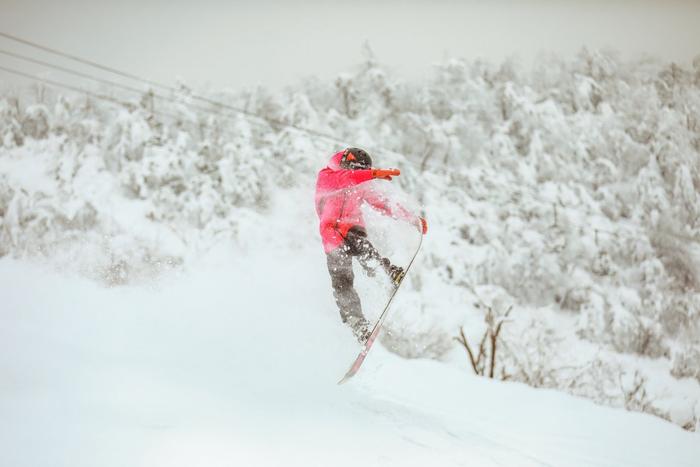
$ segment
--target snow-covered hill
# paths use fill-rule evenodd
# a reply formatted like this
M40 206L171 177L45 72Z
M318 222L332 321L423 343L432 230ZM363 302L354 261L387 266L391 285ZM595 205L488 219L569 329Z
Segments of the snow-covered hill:
M3 304L0 344L0 465L17 467L202 466L266 465L305 466L345 465L534 466L696 466L700 455L698 436L653 416L597 406L591 402L557 392L479 378L462 370L431 360L405 360L376 345L358 377L344 386L335 385L358 350L348 331L340 324L326 282L321 251L304 247L294 252L276 247L243 251L226 248L209 254L188 272L155 285L108 289L83 278L58 274L41 267L7 259L0 261Z
M655 461L683 465L698 456L688 432L700 428L700 124L700 63L688 68L651 62L623 63L611 56L583 51L571 60L547 59L526 73L510 62L497 66L448 60L426 84L395 82L370 56L357 72L327 84L313 79L274 95L260 89L210 95L230 107L194 105L193 91L183 86L164 96L151 90L128 98L109 88L109 101L37 87L8 90L0 99L0 316L2 453L13 464L46 465L38 456L54 457L67 465L198 463L226 461L231 456L275 456L326 463L330 451L350 452L382 462L462 462L523 464L535 459L552 465L635 464ZM313 206L314 174L346 143L368 148L378 166L402 168L402 176L375 185L428 218L429 230L421 253L395 304L380 345L374 348L359 377L346 387L334 386L358 350L333 304ZM504 319L493 374L501 383L476 379L457 335L477 346L491 318ZM401 265L415 243L416 229L367 212L370 234L383 253ZM357 282L370 318L385 298L384 284L357 271ZM653 418L597 407L563 392L612 407L651 414ZM493 353L486 347L478 370Z

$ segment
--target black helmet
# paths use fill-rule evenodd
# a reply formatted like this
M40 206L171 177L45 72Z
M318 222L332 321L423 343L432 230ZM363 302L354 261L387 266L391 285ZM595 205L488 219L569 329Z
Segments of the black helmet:
M372 167L372 160L368 153L362 149L352 147L346 149L343 153L340 163L341 168L354 170L361 169L368 169Z

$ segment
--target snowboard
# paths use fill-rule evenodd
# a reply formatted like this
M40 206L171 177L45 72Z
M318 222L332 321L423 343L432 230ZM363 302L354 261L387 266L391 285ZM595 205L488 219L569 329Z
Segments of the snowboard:
M421 235L418 246L415 251L405 271L404 277L398 285L394 286L392 291L377 321L374 326L370 335L357 357L345 375L337 384L343 384L353 377L360 369L364 361L379 333L385 320L393 300L401 285L405 280L412 265L422 245L423 235Z

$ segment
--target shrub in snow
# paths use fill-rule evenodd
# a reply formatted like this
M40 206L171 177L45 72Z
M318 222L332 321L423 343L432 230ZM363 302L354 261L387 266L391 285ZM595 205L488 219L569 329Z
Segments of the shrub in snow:
M507 377L504 372L503 365L498 361L499 336L503 327L513 307L509 307L504 313L496 313L492 307L488 307L484 316L486 328L481 338L478 343L474 342L470 343L467 338L463 328L460 328L459 336L454 338L464 349L468 357L469 362L475 374L492 378L496 377L496 372L497 364L501 371L500 376L503 380Z
M0 99L0 145L6 148L10 148L22 145L24 140L21 129L19 103L17 98L8 97Z
M621 302L617 296L614 301L609 301L597 293L592 293L589 297L589 301L581 306L581 311L577 325L578 335L592 341L610 345L619 352L632 353L653 357L658 357L666 355L668 351L660 324L649 318L640 315L633 304ZM618 289L618 294L623 294L624 289Z
M124 109L119 112L115 120L108 128L108 132L106 141L107 147L106 155L108 160L108 167L116 171L120 170L125 161L141 160L146 144L152 136L150 127L144 115L139 112L131 112Z
M34 139L43 139L47 138L50 129L49 116L49 112L45 106L41 105L31 105L26 108L24 117L22 120L22 130L23 134Z
M670 421L670 415L655 406L647 391L647 377L643 375L636 369L633 374L627 373L621 373L619 377L620 385L620 389L623 395L624 407L628 410L638 411L652 414Z
M700 176L696 176L697 183L695 182L691 173L692 168L692 164L683 164L678 167L676 171L674 188L673 189L674 207L682 223L692 228L700 227L700 186L695 186L700 184ZM695 172L699 171L696 165Z
M693 294L691 295L671 296L662 301L660 305L661 310L659 314L659 319L662 325L668 334L672 336L697 336L700 329L700 294Z
M393 324L388 324L381 337L382 345L393 352L405 358L423 358L440 359L451 350L452 346L448 335L435 327L417 330L410 326L398 327Z
M459 228L459 232L462 239L473 245L483 245L489 243L489 239L484 229L480 225L476 224L465 224Z
M600 276L607 276L612 274L614 270L614 264L610 255L605 251L600 251L596 258L593 261L591 265L591 271L596 274Z
M265 153L261 151L256 154L250 147L232 144L227 144L224 148L224 156L219 162L217 167L221 178L221 186L222 192L228 202L234 206L250 207L263 206L269 198L270 188L263 158Z
M597 356L583 365L564 367L562 375L557 379L560 388L572 394L594 400L598 403L618 407L624 406L619 385L619 378L622 370L619 364L613 360Z
M528 319L523 327L513 325L513 329L508 329L502 339L501 363L503 379L507 379L522 382L534 387L555 388L559 386L561 374L564 370L557 348L561 340L541 317Z
M685 235L678 233L679 228L669 223L663 225L659 224L658 228L654 231L651 238L652 244L658 256L663 263L666 271L674 278L676 284L682 291L687 292L700 291L700 256L693 244Z
M632 353L652 357L659 357L668 355L668 349L664 342L663 333L659 324L645 317L639 317L631 313L617 313L613 321L611 330L612 336L612 342L616 350L621 352Z
M9 184L5 174L0 174L0 257L4 256L12 250L11 231L13 224L12 220L7 215L10 204L14 197L15 191Z
M23 191L12 193L11 201L7 204L3 218L3 238L15 252L34 253L49 253L52 247L66 240L85 233L95 228L98 222L98 214L94 206L87 201L79 200L74 200L59 204L55 204L51 198L41 192L31 194Z
M178 195L185 191L192 182L191 178L196 175L192 167L195 156L191 152L178 150L172 147L165 147L143 146L142 155L138 160L126 160L122 162L122 169L120 173L121 182L132 196L142 199L149 199L165 192L172 193Z
M559 303L562 309L577 312L581 311L582 307L591 300L590 296L593 291L591 287L585 287L575 286L572 288L567 290L561 299Z
M696 345L687 345L680 350L674 353L672 361L672 365L671 374L677 378L693 378L700 382L700 346Z

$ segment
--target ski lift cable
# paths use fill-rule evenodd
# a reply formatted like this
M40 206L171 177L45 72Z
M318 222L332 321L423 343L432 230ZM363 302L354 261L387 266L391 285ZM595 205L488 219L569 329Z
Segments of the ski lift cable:
M84 94L96 99L113 103L126 108L130 108L137 107L137 105L111 96L90 91L86 89L49 79L40 77L18 70L0 65L0 70L51 86L75 92L80 94ZM155 115L168 118L177 121L183 120L183 117L171 113L158 110L148 111ZM232 131L221 128L219 131L230 136L236 136Z
M20 54L2 49L0 49L0 54L12 57L17 59L36 64L74 75L80 77L92 80L99 83L129 91L143 94L147 91L110 80L100 78L75 70L33 58Z
M128 108L136 106L135 104L110 96L93 92L83 88L64 83L59 82L51 79L39 77L19 70L0 65L0 70L48 85L72 91L77 93L84 94L97 99L111 102ZM166 112L158 111L154 111L153 113L158 115L176 119L181 119L181 117Z
M90 66L130 79L143 82L152 86L170 90L170 88L153 81L148 80L129 73L118 70L71 54L66 53L50 47L44 46L40 44L0 31L0 36L25 45L56 55Z
M114 81L102 78L72 69L41 60L36 59L22 54L0 49L0 54L8 56L27 62L39 65L66 73L91 80L105 85L135 93L142 96L148 91ZM196 110L209 113L217 116L230 117L230 115L222 114L209 108L198 106L159 94L154 91L150 91L154 97L160 100L172 103L180 104L189 106Z
M123 71L68 53L1 31L0 36L25 45L105 71L161 89L176 93L181 91L176 88ZM227 104L222 103L196 94L191 94L193 99L230 110L234 112L263 122L269 125L289 128L313 136L319 137L342 146L349 146L348 141L331 134L293 124L277 119L262 116L246 110ZM376 153L398 154L394 151L381 146L369 145L370 149ZM417 165L406 158L406 164Z
M6 32L0 31L0 36L13 41L71 60L105 71L112 73L125 78L141 82L150 86L173 92L179 92L177 88L170 86L151 80L146 79L133 74L80 57L15 36ZM191 94L192 98L209 104L228 109L237 113L245 115L249 117L262 120L270 124L291 128L310 135L320 137L331 141L334 143L344 143L344 141L336 136L300 126L272 118L264 117L249 111L216 101L196 94Z

